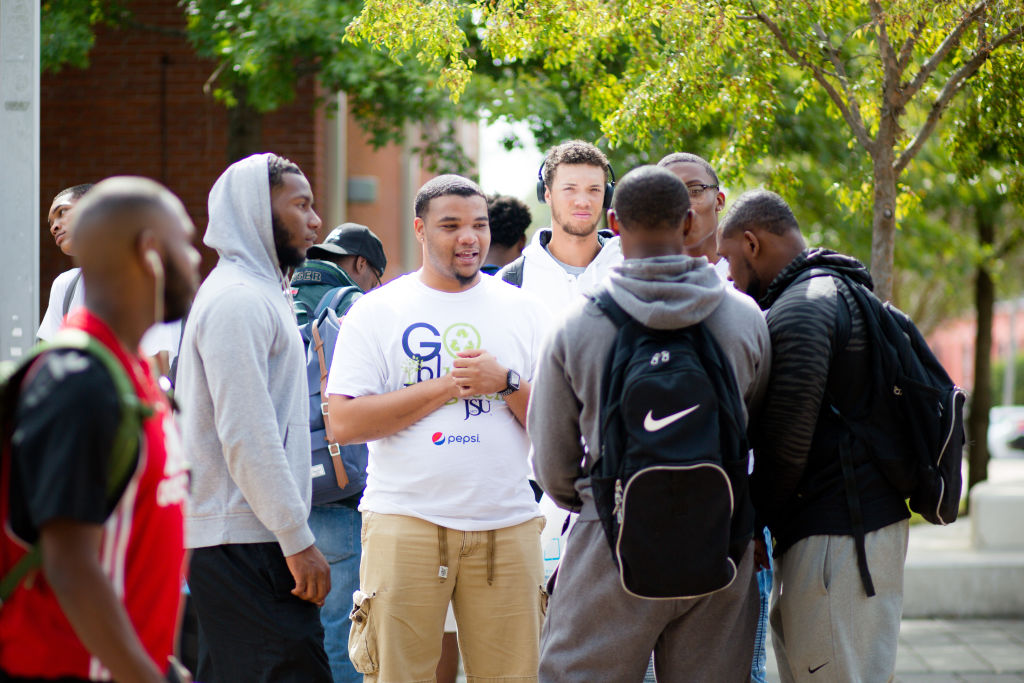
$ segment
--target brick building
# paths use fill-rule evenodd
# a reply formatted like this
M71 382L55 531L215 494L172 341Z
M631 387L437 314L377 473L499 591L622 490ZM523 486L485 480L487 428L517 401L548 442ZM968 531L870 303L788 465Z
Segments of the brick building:
M953 380L957 384L970 390L973 386L974 376L974 354L976 330L976 317L971 315L943 322L928 338L929 344ZM1024 350L1024 297L1015 300L998 302L993 313L993 335L991 355L993 363L1015 357ZM1003 396L993 396L994 405L1000 404ZM1024 377L1017 377L1016 382L1024 382Z
M57 74L43 74L41 85L40 214L40 315L44 311L52 278L73 264L54 245L44 222L53 195L62 188L118 174L144 175L161 181L182 199L200 234L207 224L207 195L213 183L227 165L228 112L202 88L217 65L196 57L184 37L184 13L176 0L138 0L128 3L136 24L115 31L99 26L88 70L66 68ZM318 91L313 77L299 81L295 102L263 117L261 147L294 160L310 178L326 232L344 220L367 224L381 237L390 260L385 279L419 267L419 253L411 234L413 194L429 176L409 149L394 145L374 151L355 122L346 116L331 117L316 103ZM476 124L465 124L462 137L469 158L477 158ZM213 266L216 256L204 248L204 273Z

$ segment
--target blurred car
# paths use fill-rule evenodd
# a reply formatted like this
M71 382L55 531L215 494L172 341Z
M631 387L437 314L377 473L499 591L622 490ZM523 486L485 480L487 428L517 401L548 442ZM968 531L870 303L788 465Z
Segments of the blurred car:
M996 458L1024 458L1024 406L997 406L990 409L990 421L988 433L988 446L991 457Z

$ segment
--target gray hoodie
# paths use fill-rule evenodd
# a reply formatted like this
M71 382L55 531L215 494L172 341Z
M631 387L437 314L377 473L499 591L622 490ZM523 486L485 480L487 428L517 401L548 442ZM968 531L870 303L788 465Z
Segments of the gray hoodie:
M182 427L185 450L192 461L192 498L187 520L187 546L193 548L235 543L278 542L286 557L305 549L315 542L307 523L311 496L310 453L307 386L302 346L286 283L279 267L272 233L268 155L254 155L230 166L213 186L209 198L209 223L203 242L218 252L220 261L199 289L187 321L180 353L177 397L182 407Z
M581 299L548 337L532 387L528 413L528 431L531 439L534 471L541 486L562 507L579 512L585 499L589 502L580 519L596 518L587 473L600 449L600 382L616 332L613 323L588 299ZM626 261L611 271L609 281L613 298L629 315L653 329L673 329L704 322L731 362L748 412L755 410L768 378L770 362L770 341L764 318L755 302L724 283L704 257L668 256Z

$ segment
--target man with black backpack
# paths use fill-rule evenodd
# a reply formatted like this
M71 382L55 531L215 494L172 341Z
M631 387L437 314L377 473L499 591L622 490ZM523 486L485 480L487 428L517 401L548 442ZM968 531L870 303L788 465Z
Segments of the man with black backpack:
M618 184L608 222L619 233L625 260L589 299L582 299L555 328L543 349L528 412L536 475L541 486L563 508L580 512L557 574L542 637L540 681L641 681L653 650L658 681L736 681L749 678L758 610L753 554L753 514L746 488L746 421L767 379L769 359L768 334L760 311L745 297L725 284L705 259L685 256L685 238L693 226L687 187L669 170L648 166L631 171Z
M188 461L169 405L138 348L144 332L155 323L183 316L199 283L199 255L189 242L194 229L180 201L164 187L144 178L105 179L78 205L73 227L75 250L88 290L84 305L71 313L52 341L33 352L3 387L3 484L0 490L5 535L1 542L0 681L178 681L178 669L168 660L174 651L185 570L184 518L189 482Z
M871 278L864 266L852 258L823 249L808 249L792 212L779 195L757 189L740 196L720 225L719 250L729 262L732 280L766 310L774 360L763 411L750 429L756 457L751 489L759 515L773 533L776 564L771 615L774 647L782 681L886 681L893 675L902 605L903 571L908 535L908 512L903 495L885 477L864 442L853 439L844 419L882 398L873 392L872 377L877 373L865 314L858 303L858 291L871 290Z
M309 383L311 444L313 451L313 502L308 521L318 547L330 565L332 591L328 595L319 614L325 633L324 644L330 663L334 683L359 682L362 678L349 661L347 646L352 593L359 588L360 539L361 517L358 507L366 481L367 449L365 444L339 445L328 438L327 419L321 408L326 400L321 388L327 376L342 318L360 295L379 286L386 267L386 258L381 241L367 226L345 222L333 230L323 242L308 248L306 262L296 270L291 281L296 315L306 348L307 378ZM336 470L335 461L341 462L342 471Z

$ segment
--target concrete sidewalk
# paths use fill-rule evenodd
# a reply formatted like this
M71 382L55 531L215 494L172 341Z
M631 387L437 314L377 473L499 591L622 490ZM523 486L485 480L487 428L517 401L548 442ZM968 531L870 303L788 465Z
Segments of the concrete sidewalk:
M1024 683L1024 618L1018 619L953 620L947 619L907 619L902 622L897 657L895 682L900 683L950 683L954 682L987 683ZM770 644L768 650L768 680L774 682L779 681L774 654Z

